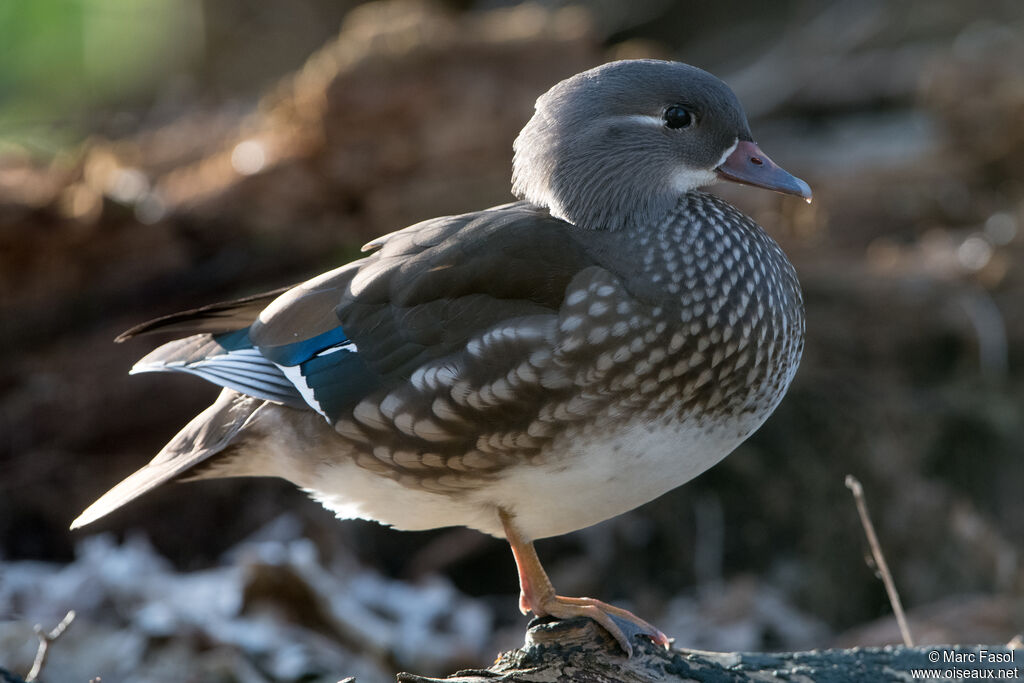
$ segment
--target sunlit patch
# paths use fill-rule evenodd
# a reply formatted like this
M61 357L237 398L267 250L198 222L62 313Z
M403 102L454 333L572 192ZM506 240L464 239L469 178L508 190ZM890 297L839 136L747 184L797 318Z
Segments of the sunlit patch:
M956 251L958 260L963 267L968 270L975 271L980 270L988 264L993 254L993 249L990 243L983 237L979 235L972 235L963 241Z
M231 152L231 164L235 171L243 175L253 175L263 170L267 162L267 155L265 146L261 141L250 139L237 144Z

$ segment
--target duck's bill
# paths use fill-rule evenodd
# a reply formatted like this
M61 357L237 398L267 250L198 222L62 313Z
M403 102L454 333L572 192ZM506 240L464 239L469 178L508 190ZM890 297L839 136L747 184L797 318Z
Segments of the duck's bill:
M739 141L733 151L716 170L719 177L731 181L755 186L786 194L802 197L809 202L812 197L812 191L807 183L784 170L776 164L751 141Z

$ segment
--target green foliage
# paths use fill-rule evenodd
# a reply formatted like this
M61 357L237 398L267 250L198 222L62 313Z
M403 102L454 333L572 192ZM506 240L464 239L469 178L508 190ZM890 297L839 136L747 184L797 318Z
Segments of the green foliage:
M97 112L124 103L139 105L153 99L167 79L192 63L202 52L203 21L200 0L0 0L0 154L19 148L37 152L51 152L68 143L75 142L93 126Z

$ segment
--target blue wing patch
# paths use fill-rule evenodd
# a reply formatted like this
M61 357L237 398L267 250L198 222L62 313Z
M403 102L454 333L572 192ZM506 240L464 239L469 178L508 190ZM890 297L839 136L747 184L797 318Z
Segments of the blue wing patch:
M273 347L258 347L260 352L274 363L300 393L306 404L319 412L333 425L339 416L379 385L379 378L366 364L354 343L349 341L340 326L305 340Z
M282 368L286 375L298 389L308 404L322 414L332 424L347 410L379 385L379 377L369 369L353 343L349 342L322 351L296 366Z
M276 346L262 346L258 347L260 351L267 359L280 366L295 366L307 360L328 349L342 345L349 341L341 327L335 327L325 332L305 340Z

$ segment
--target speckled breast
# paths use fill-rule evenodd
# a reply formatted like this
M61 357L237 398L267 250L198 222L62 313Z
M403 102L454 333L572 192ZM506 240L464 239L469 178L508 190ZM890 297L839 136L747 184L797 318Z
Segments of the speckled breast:
M622 236L633 244L633 257L623 257L625 250L606 249L609 269L621 279L622 289L615 288L618 301L608 301L604 325L595 319L593 302L587 309L590 327L584 347L604 346L603 330L621 333L621 343L597 353L596 367L608 366L604 390L621 397L619 413L627 414L632 411L689 421L753 423L753 430L776 408L798 367L804 339L804 307L795 271L777 244L758 225L723 200L694 191L683 198L673 213L655 230Z

